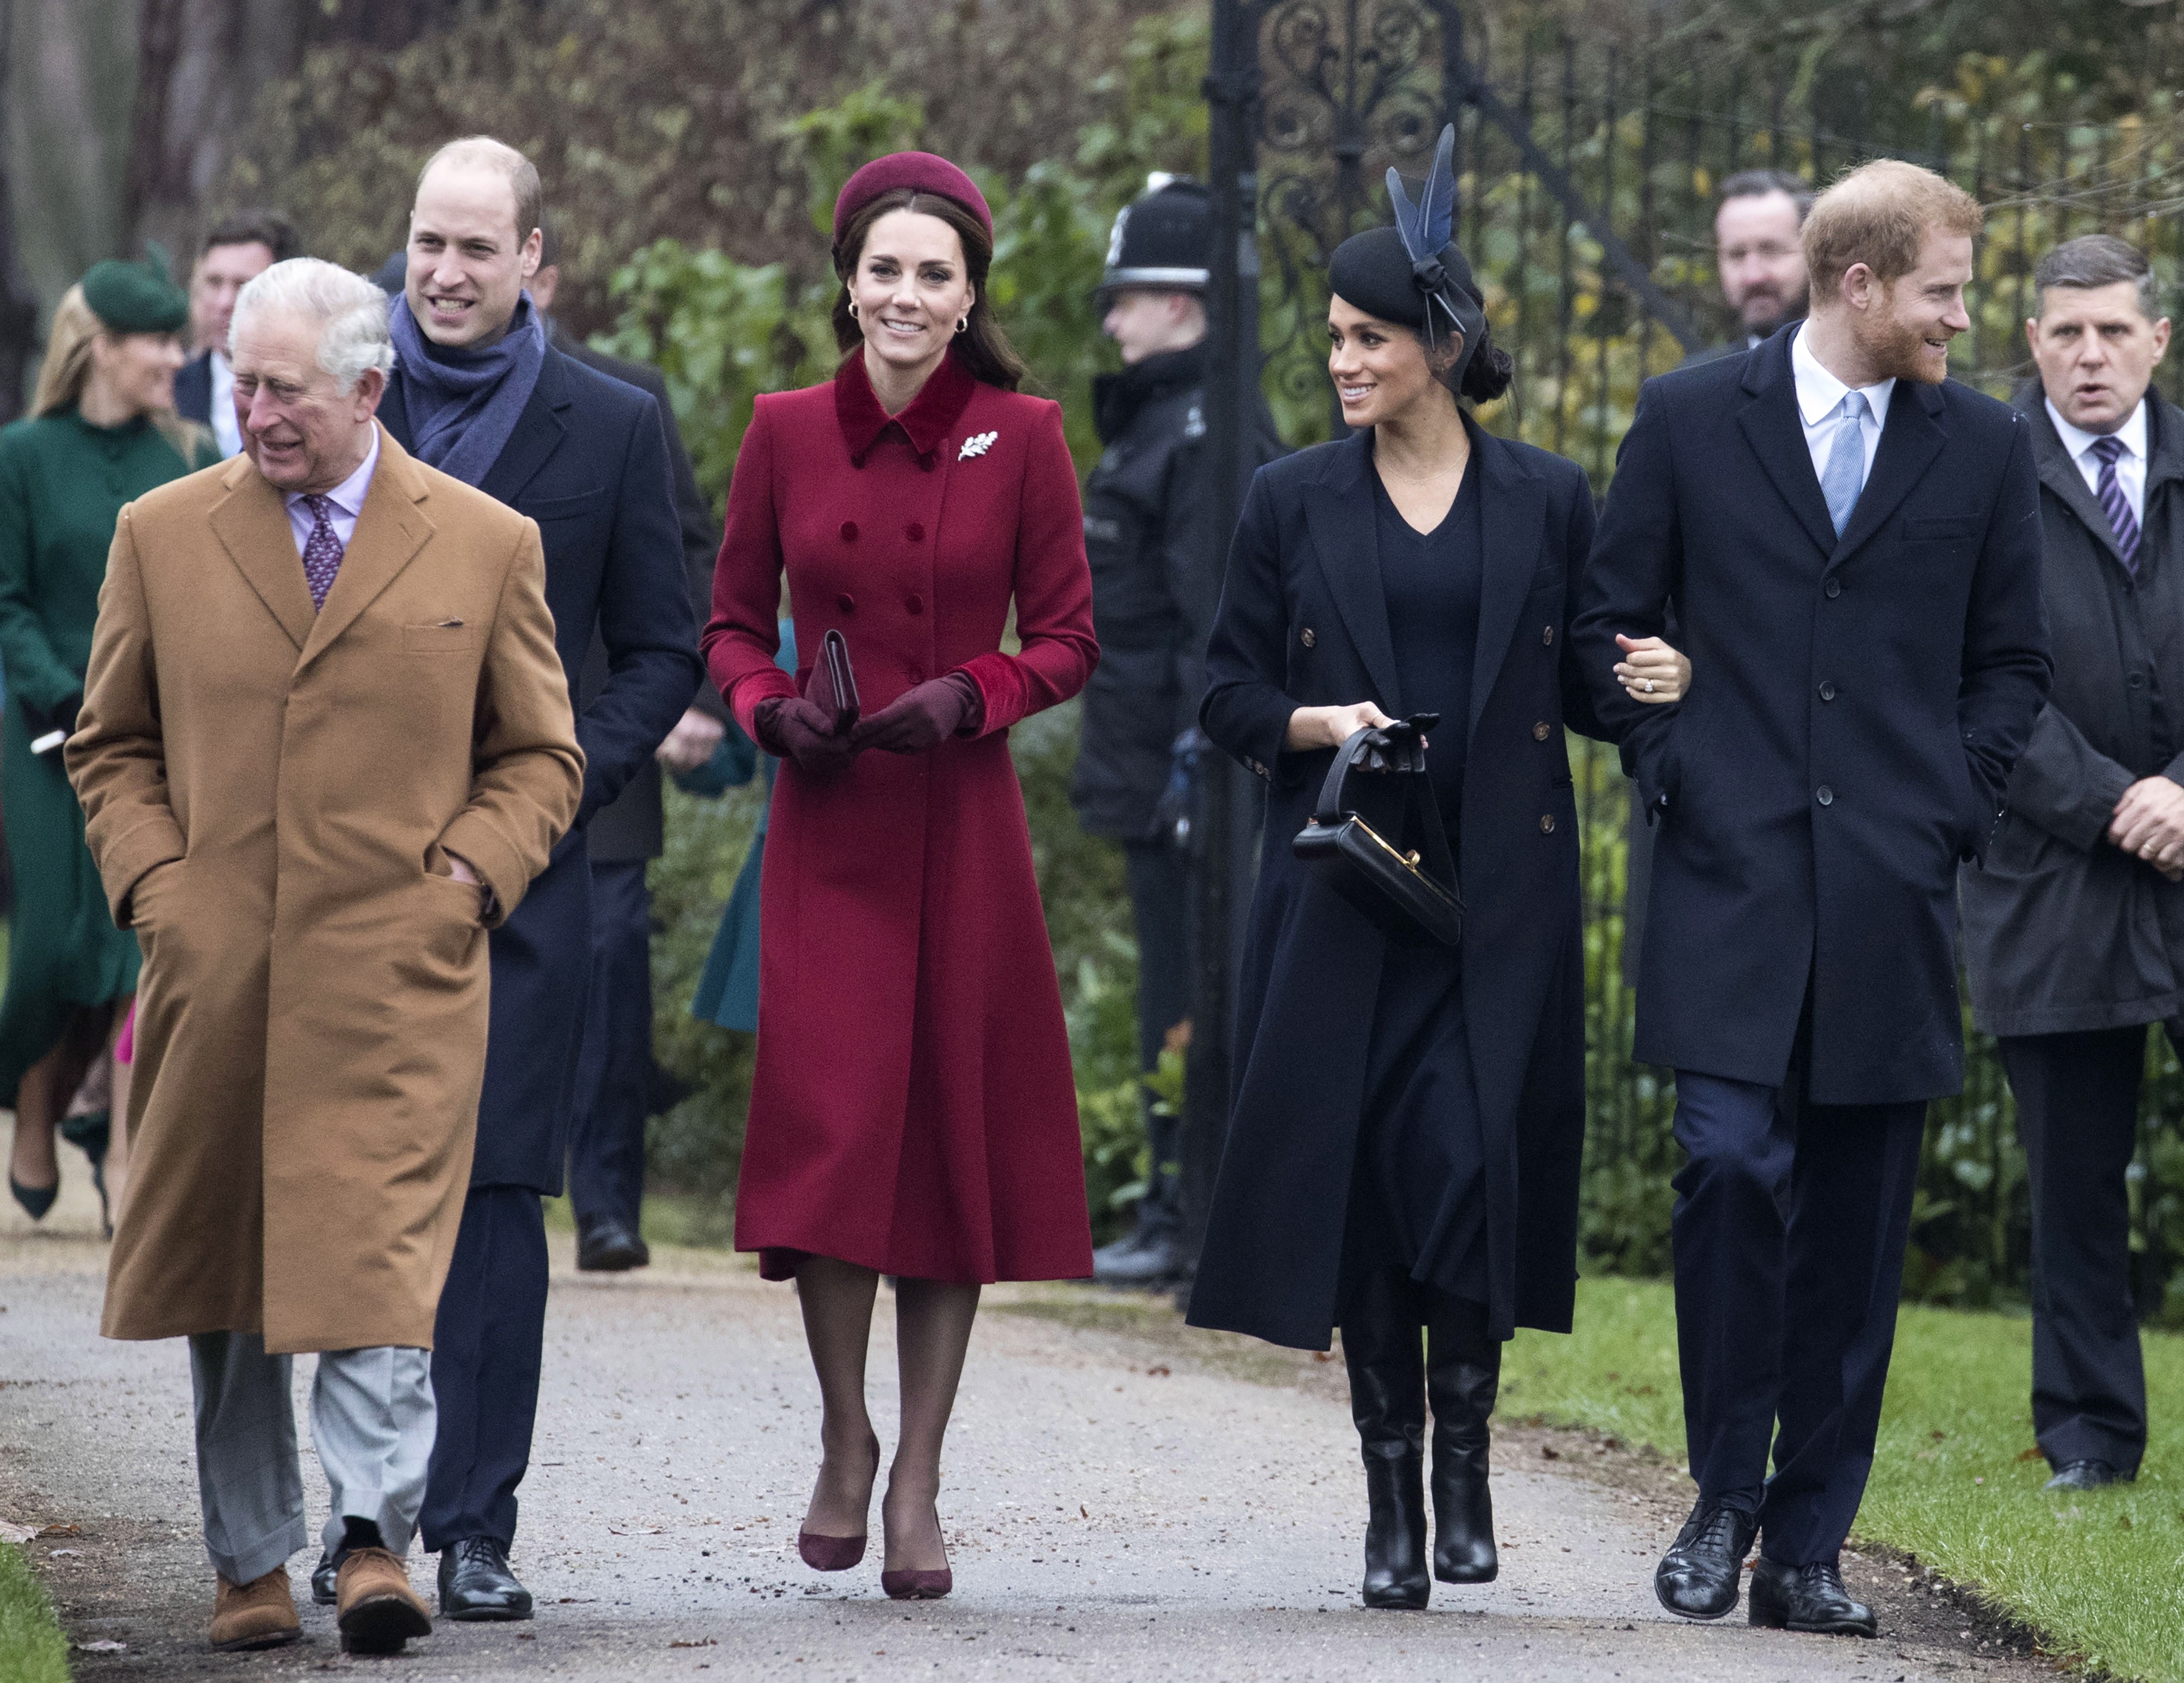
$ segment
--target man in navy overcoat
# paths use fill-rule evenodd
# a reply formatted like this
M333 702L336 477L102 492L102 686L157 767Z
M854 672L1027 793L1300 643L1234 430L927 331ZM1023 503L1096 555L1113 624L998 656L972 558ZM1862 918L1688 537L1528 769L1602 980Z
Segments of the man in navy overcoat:
M557 644L573 694L595 633L606 649L610 675L577 720L587 768L577 822L515 914L493 933L490 1034L471 1189L437 1319L432 1375L440 1420L421 1526L425 1548L439 1552L442 1614L459 1620L529 1618L532 1598L506 1566L536 1411L548 1280L541 1197L561 1191L590 964L590 872L583 827L645 764L682 716L702 677L660 416L653 398L554 351L523 287L539 256L538 176L521 153L477 138L445 147L421 174L411 220L404 296L393 306L398 365L380 416L404 447L538 521Z
M2027 427L2011 409L1947 380L1947 343L1969 326L1963 303L1981 212L1970 198L1925 170L1885 160L1848 175L1817 201L1804 228L1813 312L1751 351L1649 382L1622 449L1573 632L1602 722L1618 734L1658 838L1634 1056L1677 1071L1676 1135L1687 1153L1674 1218L1675 1285L1690 1463L1699 1500L1655 1579L1671 1612L1715 1619L1736 1605L1741 1561L1758 1535L1751 1619L1796 1630L1873 1635L1873 1614L1844 1591L1836 1562L1862 1496L1877 1432L1926 1102L1963 1084L1953 894L1958 861L1981 855L2050 681L2036 478ZM1627 698L1612 675L1618 635L1657 634L1674 611L1695 674L1682 704L1649 710Z

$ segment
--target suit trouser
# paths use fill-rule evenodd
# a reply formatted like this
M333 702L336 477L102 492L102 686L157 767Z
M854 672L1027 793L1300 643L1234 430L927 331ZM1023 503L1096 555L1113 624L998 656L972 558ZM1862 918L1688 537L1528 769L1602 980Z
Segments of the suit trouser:
M266 1354L260 1335L214 1331L189 1337L198 1466L207 1552L214 1569L231 1584L244 1585L279 1566L308 1541L292 1394L292 1357ZM424 1495L436 1416L429 1351L409 1347L380 1346L320 1353L310 1404L312 1440L332 1493L331 1513L321 1540L328 1554L341 1546L348 1518L370 1520L394 1553L407 1553Z
M590 984L575 1091L569 1191L577 1217L610 1217L638 1228L644 1184L647 1103L652 1062L653 1004L650 971L651 903L646 884L646 862L638 861L592 864L592 944Z
M2002 1039L1997 1046L2016 1103L2018 1131L2028 1159L2031 1195L2032 1413L2038 1446L2053 1466L2095 1458L2135 1475L2147 1440L2147 1401L2137 1317L2131 1290L2127 1172L2134 1151L2148 1029L2140 1025L2111 1030Z
M430 1479L420 1520L425 1549L436 1552L466 1538L485 1535L509 1546L515 1535L518 1506L515 1493L528 1465L537 1408L548 1285L548 1259L540 1194L530 1187L472 1186L466 1197L451 1268L437 1309L431 1375L438 1405L438 1432L431 1452Z
M1673 1227L1675 1298L1690 1466L1702 1497L1758 1515L1766 1558L1787 1565L1834 1561L1853 1521L1869 1474L1892 1346L1925 1111L1924 1102L1869 1106L1798 1104L1795 1090L1679 1071L1675 1135L1690 1158L1677 1177ZM1771 1433L1774 1474L1766 1477Z
M1142 1071L1155 1072L1170 1033L1190 1014L1191 874L1190 860L1163 841L1125 844L1127 879L1132 899L1139 959L1137 1002ZM1181 1222L1179 1179L1179 1116L1155 1114L1150 1093L1144 1102L1151 1165L1136 1215L1136 1230L1142 1238L1167 1241L1178 1236Z

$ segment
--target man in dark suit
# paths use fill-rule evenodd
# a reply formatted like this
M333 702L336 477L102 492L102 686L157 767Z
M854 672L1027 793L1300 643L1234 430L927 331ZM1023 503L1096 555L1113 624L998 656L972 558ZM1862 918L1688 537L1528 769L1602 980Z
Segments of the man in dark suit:
M577 720L587 764L577 824L492 942L492 1014L471 1184L437 1324L432 1376L440 1417L421 1525L426 1549L439 1552L442 1613L456 1620L528 1618L532 1600L506 1565L535 1416L548 1277L540 1196L560 1191L590 967L590 869L583 830L644 766L686 710L701 677L660 413L649 395L588 369L548 345L542 320L523 290L540 257L539 177L521 154L496 141L477 137L444 146L421 173L410 220L404 293L391 311L398 361L380 418L406 449L538 521L558 649L573 694L594 636L604 644L609 675Z
M1804 229L1813 314L1750 352L1648 382L1621 452L1574 629L1602 720L1618 736L1659 832L1634 1052L1677 1073L1676 1136L1688 1154L1674 1218L1675 1285L1689 1454L1699 1500L1656 1575L1657 1594L1673 1613L1714 1619L1736 1605L1741 1560L1758 1535L1751 1619L1799 1630L1873 1635L1873 1614L1844 1591L1836 1560L1861 1499L1876 1435L1927 1101L1962 1087L1955 951L1955 864L1982 851L2050 681L2030 427L2012 410L1947 380L1947 343L1964 328L1978 204L1930 171L1888 159L1855 170L1817 199ZM1686 700L1645 710L1615 681L1616 633L1658 633L1673 610L1694 671Z
M2135 1150L2148 1024L2166 1022L2175 1044L2184 1014L2184 414L2150 389L2170 332L2146 257L2122 240L2098 235L2071 241L2043 258L2034 272L2039 313L2025 326L2039 376L2018 398L2039 474L2046 601L2053 631L2056 683L2008 783L2008 805L1981 868L1961 872L1960 900L1975 1026L1997 1036L2030 1170L2032 1214L2032 1420L2056 1490L2081 1490L2135 1477L2147 1441L2147 1393L2132 1286L2127 1173Z
M1690 353L1680 365L1686 369L1756 348L1788 322L1805 315L1808 286L1802 242L1802 226L1814 200L1813 189L1802 178L1781 170L1758 169L1736 173L1724 181L1714 223L1718 282L1739 330L1730 339ZM1626 983L1635 988L1641 972L1646 902L1650 891L1656 834L1646 818L1635 783L1631 784L1626 828L1626 887L1621 967ZM1673 624L1666 640L1676 643Z
M648 864L664 852L663 770L686 773L706 763L723 736L728 715L710 679L701 679L689 705L655 754L588 825L593 911L592 976L577 1083L568 1185L578 1228L578 1268L616 1272L647 1264L649 1254L640 1233L646 1121L667 1081L654 1063L650 947L652 908L645 878ZM559 242L551 226L544 229L540 265L528 285L534 306L546 320L550 344L578 362L652 394L661 416L680 530L684 573L696 621L709 617L720 532L699 489L660 371L594 349L566 332L551 315L560 278ZM582 671L576 701L582 708L602 691L610 674L605 644L595 636Z
M270 212L255 211L229 217L215 226L206 237L190 282L191 328L197 353L174 376L176 409L184 418L210 427L225 459L239 454L242 443L233 401L233 379L227 361L228 333L235 302L242 287L271 265L300 255L300 244L292 226Z

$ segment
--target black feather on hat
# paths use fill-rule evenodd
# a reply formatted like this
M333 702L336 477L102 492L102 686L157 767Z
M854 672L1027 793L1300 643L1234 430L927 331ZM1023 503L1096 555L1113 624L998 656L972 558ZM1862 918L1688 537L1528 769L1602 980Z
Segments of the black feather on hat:
M1424 188L1417 203L1411 200L1395 167L1386 172L1395 226L1367 231L1342 242L1329 261L1329 283L1334 293L1357 309L1385 320L1412 327L1431 346L1446 328L1460 335L1462 348L1448 383L1460 391L1466 368L1484 336L1486 323L1481 297L1467 259L1451 240L1456 198L1452 163L1454 125L1443 130Z

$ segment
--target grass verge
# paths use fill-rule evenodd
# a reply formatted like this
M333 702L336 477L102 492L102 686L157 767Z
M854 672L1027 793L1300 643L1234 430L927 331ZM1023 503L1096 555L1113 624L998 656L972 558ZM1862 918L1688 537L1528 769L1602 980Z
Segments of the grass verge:
M2059 1499L2041 1490L2049 1471L2034 1446L2029 1402L2031 1324L2028 1319L1908 1306L1902 1311L1875 1466L1855 1535L1909 1552L1934 1571L1976 1589L2084 1663L2146 1683L2184 1683L2184 1337L2148 1332L2144 1346L2153 1420L2146 1463L2136 1484ZM1683 1431L1671 1290L1665 1282L1607 1279L1581 1284L1574 1335L1523 1333L1506 1351L1500 1413L1607 1432L1682 1463Z
M0 1542L0 1676L13 1683L70 1683L67 1641L58 1624L49 1600L21 1550L14 1545Z

